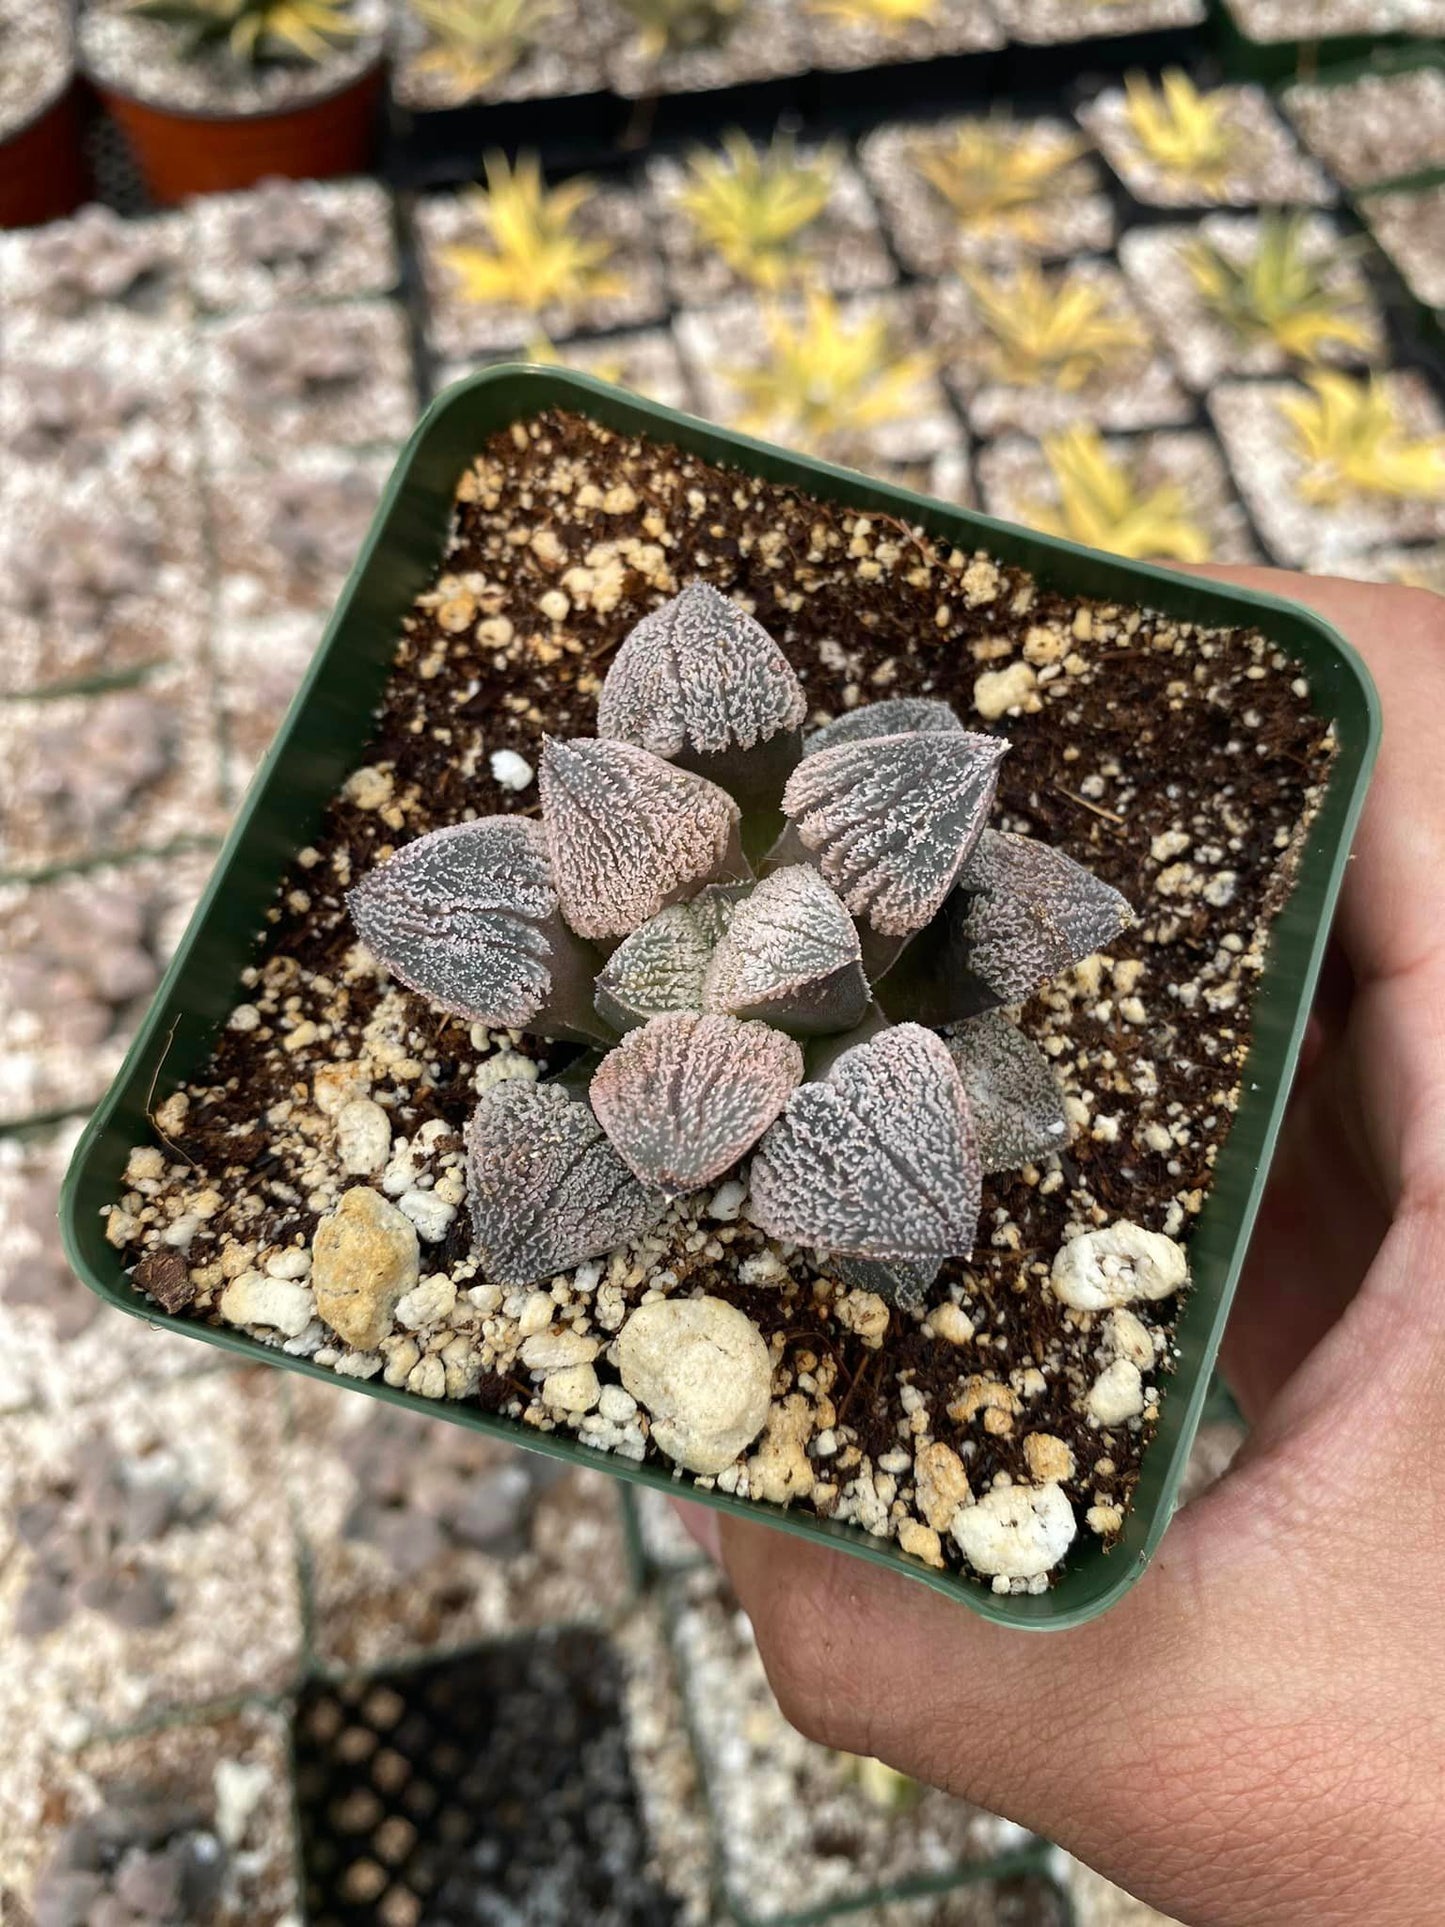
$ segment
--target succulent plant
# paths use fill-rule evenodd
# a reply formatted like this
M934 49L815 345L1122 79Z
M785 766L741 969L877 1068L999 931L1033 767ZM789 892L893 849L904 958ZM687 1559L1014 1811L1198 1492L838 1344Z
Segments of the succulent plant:
M984 356L995 379L1020 386L1049 385L1071 392L1148 345L1142 326L1127 313L1116 313L1099 286L1069 271L1051 279L1034 263L1026 263L1007 276L991 277L975 272L964 276L972 303L988 335Z
M242 402L248 409L263 412L273 406L320 397L363 380L370 373L374 349L364 328L339 323L324 330L297 330L293 317L280 310L259 316L232 337L232 354L243 375Z
M502 79L517 66L555 14L550 0L408 0L410 11L427 31L427 43L412 65L418 75L436 75L461 92L475 96Z
M158 545L152 533L121 510L100 522L75 511L57 507L46 517L44 542L14 536L3 552L6 589L0 601L45 624L89 635L101 633L117 605L127 599L152 592Z
M759 367L728 367L723 373L742 401L739 427L818 452L842 454L857 446L857 437L918 413L921 387L935 374L934 355L899 343L888 316L879 310L847 313L830 294L815 288L807 291L801 316L795 317L779 307L764 315L768 355Z
M163 230L156 225L124 219L100 204L85 207L74 218L37 231L33 244L33 259L50 309L67 317L84 313L92 304L144 306L147 295L153 292L171 265Z
M1146 493L1140 490L1124 458L1115 455L1092 426L1077 424L1044 440L1043 450L1058 490L1058 505L1030 504L1027 519L1037 529L1133 559L1168 558L1191 564L1206 561L1211 551L1208 536L1190 516L1184 490L1174 482L1161 482Z
M1083 143L1066 132L1016 125L1004 120L973 119L957 125L944 146L919 145L914 152L914 167L956 215L961 229L973 237L996 236L1035 245L1041 237L1041 212L1064 184L1064 177L1083 153Z
M11 451L33 462L58 461L75 471L103 462L119 434L148 409L149 399L144 387L89 363L71 366L22 365L15 368L21 413L19 426L10 440Z
M360 28L351 16L350 0L129 0L128 12L163 21L181 30L184 56L193 57L219 45L247 67L275 63L318 63L356 37Z
M886 33L901 32L911 25L934 23L940 18L942 0L807 0L807 11L817 18L835 26L874 29Z
M1237 162L1239 138L1229 117L1227 96L1201 93L1182 69L1165 70L1157 88L1145 77L1134 73L1126 79L1126 116L1131 132L1144 154L1161 169L1207 193L1217 192Z
M485 157L486 188L471 189L470 202L487 237L487 246L461 242L443 249L441 258L464 300L477 303L505 303L537 315L557 304L609 298L621 290L621 279L607 266L612 251L607 241L578 233L575 218L596 191L590 182L576 178L552 190L545 187L536 155L520 155L514 168L499 151Z
M1352 311L1350 299L1330 287L1328 263L1309 251L1303 217L1265 213L1261 219L1257 242L1246 260L1237 262L1203 237L1189 245L1184 263L1206 307L1242 343L1270 343L1301 361L1318 361L1326 346L1366 352L1372 343L1362 315Z
M1328 508L1359 496L1445 502L1445 435L1411 436L1389 392L1376 378L1357 379L1332 371L1320 371L1309 378L1311 393L1285 396L1279 409L1293 432L1296 450L1306 466L1296 486L1302 499Z
M656 60L672 54L719 47L727 42L744 17L752 0L619 0L623 11L634 23L638 34L639 48L644 58Z
M293 263L309 267L321 260L337 239L336 223L324 205L298 189L297 184L277 179L260 184L237 210L231 226L231 238L241 255L269 270Z
M797 278L800 265L791 244L825 209L837 178L840 151L828 145L806 162L799 159L792 138L778 135L766 150L757 146L737 129L723 135L721 154L701 147L688 156L688 176L679 201L700 238L742 279L773 292Z
M584 1042L592 1048L546 1081L500 1082L481 1099L467 1133L474 1243L487 1276L508 1286L536 1282L646 1234L675 1197L713 1184L750 1157L751 1218L767 1233L830 1254L838 1272L915 1303L944 1258L972 1249L983 1175L1061 1148L1067 1132L1049 1062L1002 1013L1114 936L1131 918L1121 896L1053 848L986 827L1007 738L967 731L945 703L903 697L856 710L803 739L806 696L783 652L757 620L712 587L694 582L635 626L616 655L598 699L598 736L543 744L540 817L489 817L433 832L396 852L350 892L353 926L383 968L445 1009L480 1023Z

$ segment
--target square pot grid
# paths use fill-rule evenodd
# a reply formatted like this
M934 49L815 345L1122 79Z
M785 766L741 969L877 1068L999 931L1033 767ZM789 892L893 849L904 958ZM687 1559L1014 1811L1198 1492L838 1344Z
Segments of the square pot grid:
M482 1918L433 1906L445 1857L500 1851L465 1815L476 1763L516 1690L580 1692L611 1763L606 1795L644 1844L634 1918L722 1923L778 1913L719 1852L717 1773L686 1662L685 1589L713 1586L653 1494L624 1498L603 1475L539 1476L517 1455L435 1426L398 1442L376 1416L326 1389L213 1365L208 1353L96 1306L67 1278L53 1204L71 1142L196 897L227 816L282 715L345 572L347 546L420 402L475 364L424 297L426 208L373 182L322 196L332 255L303 273L273 264L225 273L280 199L120 221L92 210L46 233L0 236L0 407L9 448L4 525L27 531L36 499L55 500L100 546L58 609L37 604L22 545L0 546L0 614L17 626L0 713L9 780L0 799L0 910L7 928L5 1069L0 1114L0 1410L6 1627L0 1703L15 1744L0 1771L0 1902L26 1907L48 1863L76 1852L89 1817L140 1784L160 1789L218 1842L229 1872L220 1918L278 1923L309 1904L311 1918L382 1922ZM1188 448L1207 476L1221 553L1333 567L1364 579L1442 582L1441 515L1380 506L1352 523L1251 515L1253 443L1230 422L1262 420L1279 378L1234 381L1221 409L1207 392L1121 438ZM723 392L687 347L710 338L711 306L676 303L645 165L617 164L606 178L646 256L648 326L555 336L556 357L695 410ZM1039 1844L997 1841L1008 1871L990 1875L986 1852L958 1891L851 1913L893 1927L1047 1927L1069 1908ZM920 275L916 240L869 172L870 149L908 127L897 114L845 149L852 228L867 241L870 276L921 348L924 316L955 287L950 268ZM1406 288L1348 212L1337 213L1381 320L1369 366L1406 379L1415 423L1439 432L1445 380ZM1040 446L974 415L957 379L940 383L950 493L1005 507L1007 474L1046 475ZM1154 224L1085 140L1112 214L1092 244ZM66 902L112 905L105 965L66 940ZM349 318L341 374L286 347L328 340L317 310L335 303ZM233 341L256 331L268 405L240 409ZM271 503L306 499L312 481L326 497L320 524L286 541ZM868 1900L822 1864L802 1919ZM1091 1880L1065 1868L1080 1922L1110 1917ZM140 542L141 578L115 593L104 564ZM1222 1469L1234 1439L1202 1434L1200 1478ZM64 1023L39 1021L43 980L64 984ZM336 378L367 390L366 415L334 405ZM115 431L87 442L78 425L98 407ZM1049 99L1018 110L1068 120L1071 102ZM587 1800L558 1767L559 1811ZM296 219L315 247L316 189ZM854 456L897 473L887 445ZM719 300L759 303L718 279ZM137 651L138 602L152 641ZM244 1573L229 1554L250 1533Z

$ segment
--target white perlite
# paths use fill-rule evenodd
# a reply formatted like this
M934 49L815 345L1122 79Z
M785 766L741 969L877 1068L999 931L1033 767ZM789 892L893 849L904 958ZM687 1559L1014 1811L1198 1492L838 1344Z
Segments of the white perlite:
M1065 1304L1079 1311L1099 1311L1125 1306L1140 1299L1160 1300L1180 1290L1189 1279L1185 1251L1169 1237L1123 1220L1103 1230L1082 1234L1063 1246L1054 1259L1051 1278L1053 1292Z
M764 1427L770 1409L771 1367L768 1350L760 1332L740 1310L716 1298L655 1300L637 1307L618 1336L614 1355L624 1387L650 1414L653 1440L666 1455L695 1473L715 1475L731 1465Z
M1017 1485L992 1490L973 1505L961 1507L954 1516L950 1532L972 1567L982 1574L1010 1579L1043 1576L1062 1558L1076 1535L1076 1524L1071 1503L1057 1482L1035 1486Z
M490 768L493 779L501 788L516 793L525 790L533 780L535 772L532 765L516 751L511 749L504 749L491 753Z
M357 1097L343 1104L335 1114L334 1133L342 1170L351 1175L371 1175L383 1169L389 1157L391 1141L391 1121L386 1111L371 1098Z
M220 1314L228 1323L242 1327L256 1326L275 1330L294 1338L307 1328L315 1310L312 1292L304 1285L267 1276L253 1270L237 1277L226 1288L220 1300Z
M1090 1389L1086 1399L1086 1410L1091 1420L1105 1429L1122 1424L1143 1413L1144 1401L1141 1374L1137 1365L1121 1357L1106 1367Z

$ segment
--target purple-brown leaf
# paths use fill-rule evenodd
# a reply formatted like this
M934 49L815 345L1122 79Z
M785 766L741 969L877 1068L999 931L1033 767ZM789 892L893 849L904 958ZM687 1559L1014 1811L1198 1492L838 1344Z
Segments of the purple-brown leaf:
M348 905L358 934L390 975L451 1013L501 1026L524 1026L539 1014L551 994L553 947L558 906L540 826L526 818L497 816L432 832L403 847L349 892Z
M566 741L547 739L541 758L540 783L547 847L562 913L571 928L587 938L623 937L669 905L709 882L746 874L737 841L738 811L731 799L714 784L627 742L579 738Z
M712 941L692 904L676 904L665 908L637 929L618 946L597 979L596 1006L605 1021L623 1032L657 1015L681 1011L701 1012L703 980L712 951Z
M861 949L856 926L816 870L803 864L774 871L735 907L729 927L715 948L702 985L703 1008L768 1022L799 1036L850 1030L867 1009L870 993L861 967Z
M666 759L682 754L717 755L734 748L750 749L778 734L798 729L806 712L806 699L795 672L768 632L738 605L706 583L694 582L639 622L624 641L609 670L598 700L598 734L639 745Z
M958 881L967 899L961 927L969 968L1001 1005L1021 1002L1050 980L1108 943L1134 920L1124 897L1063 853L1036 839L1009 833L985 832Z
M676 1195L714 1181L741 1159L778 1115L803 1076L803 1056L794 1041L762 1023L746 1023L729 1016L674 1014L656 1018L628 1035L603 1061L592 1080L590 1095L595 1112L616 1150L642 1181Z
M808 735L802 748L805 758L843 742L862 741L888 735L945 731L963 732L964 726L950 706L939 699L923 697L900 697L861 706L842 715Z
M1021 1165L1064 1148L1069 1136L1059 1085L1048 1059L1022 1031L998 1011L988 1011L959 1024L948 1037L948 1047L964 1087L977 1130L983 1170L987 1174L1017 1169Z
M667 1206L663 1195L642 1185L608 1142L590 1107L555 1084L510 1080L494 1086L481 1098L469 1126L467 1139L470 1203L475 1245L488 1280L511 1288L538 1282L641 1237L657 1223Z
M976 1230L982 1174L976 1136L961 1082L943 1040L915 1024L892 1027L840 1056L823 1080L800 1087L759 1145L751 1166L751 1214L773 1236L852 1257L907 1261L918 1265L971 1250Z
M960 730L939 730L840 743L806 758L790 776L782 803L798 834L849 911L886 935L905 935L924 927L943 903L980 836L997 785L997 765L1009 746L1004 739Z

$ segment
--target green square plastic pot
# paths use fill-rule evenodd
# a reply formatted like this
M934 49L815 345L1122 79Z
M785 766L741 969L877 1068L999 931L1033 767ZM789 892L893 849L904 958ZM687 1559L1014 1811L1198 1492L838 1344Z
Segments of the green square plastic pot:
M136 1289L104 1235L101 1208L118 1197L130 1147L151 1137L148 1109L201 1068L231 1008L280 880L367 744L403 617L441 562L457 479L490 435L547 408L562 408L840 505L901 518L968 552L981 547L1066 593L1150 608L1207 627L1255 627L1302 665L1318 713L1334 722L1340 747L1291 897L1276 923L1256 998L1241 1104L1190 1243L1194 1284L1177 1327L1178 1360L1120 1543L1107 1552L1085 1537L1056 1588L1040 1596L999 1595L961 1574L938 1572L856 1527L700 1490L690 1496L914 1576L992 1621L1039 1630L1071 1628L1103 1612L1134 1585L1161 1540L1174 1506L1275 1143L1380 729L1376 694L1355 652L1317 616L1283 600L1118 559L984 517L712 426L576 373L505 365L470 376L434 401L404 451L317 654L220 854L213 875L122 1068L79 1143L62 1193L61 1215L67 1250L77 1272L108 1304L258 1363L270 1363L660 1490L680 1490L665 1468L624 1460L471 1408L337 1376L240 1333L162 1314Z

